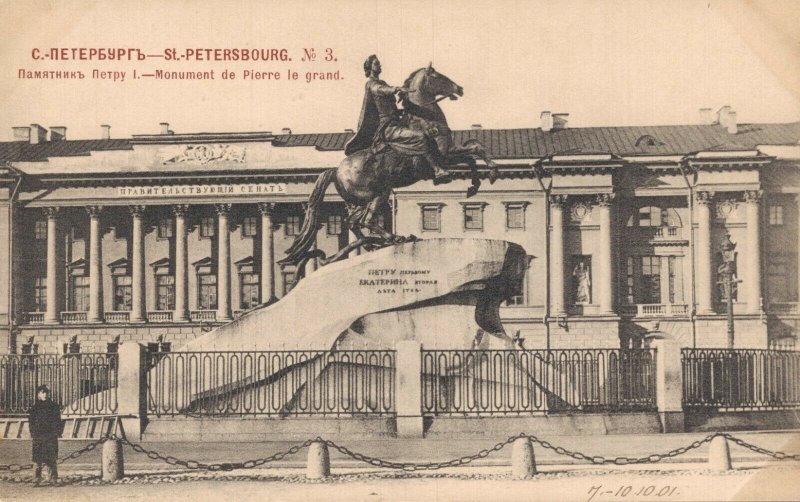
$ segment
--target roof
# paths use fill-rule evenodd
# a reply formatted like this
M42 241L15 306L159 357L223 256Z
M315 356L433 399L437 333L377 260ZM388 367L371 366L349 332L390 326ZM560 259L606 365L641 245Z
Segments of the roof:
M469 139L477 139L487 148L489 155L495 158L535 158L564 153L601 152L623 155L677 155L701 151L725 149L754 149L759 145L797 145L800 141L800 122L764 124L739 124L737 134L731 134L721 125L682 125L569 128L545 132L538 128L514 129L477 129L453 131L455 143L460 144ZM31 144L24 141L0 142L0 162L28 162L43 161L50 157L88 155L94 151L129 150L142 141L134 139L70 140ZM275 147L312 147L326 151L343 150L352 133L293 134L268 136ZM220 134L213 135L214 141L225 142L227 137L239 138L240 133ZM209 141L197 136L197 142Z

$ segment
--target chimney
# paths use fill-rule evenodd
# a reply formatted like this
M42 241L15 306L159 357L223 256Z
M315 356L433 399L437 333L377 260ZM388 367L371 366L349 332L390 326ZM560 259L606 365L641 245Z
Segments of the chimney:
M288 135L292 134L292 130L289 128L282 128L281 133L282 131L282 134Z
M33 144L37 144L41 143L46 142L47 131L48 130L37 124L31 124L31 128L30 143Z
M101 128L101 139L106 140L112 139L110 137L110 125L105 125L105 124L100 126Z
M165 135L166 135L170 134L169 123L163 122L161 123L160 124L161 130L160 134Z
M737 111L731 110L728 114L728 121L726 126L728 134L737 134L738 130L737 123Z
M714 123L712 109L710 108L699 108L700 122L701 125L710 125Z
M19 127L12 127L13 136L14 140L30 141L30 127L24 126Z
M482 129L482 125L480 124L472 124L471 129L476 130L480 130Z
M66 127L62 126L50 126L50 141L62 141L66 140Z
M549 132L553 127L553 118L550 111L543 111L540 115L541 125L541 129L545 132Z
M725 105L718 110L717 115L717 123L723 127L727 127L728 119L728 115L732 108L728 105Z
M566 129L568 121L569 113L556 113L552 115L553 119L553 123L552 128L556 130Z

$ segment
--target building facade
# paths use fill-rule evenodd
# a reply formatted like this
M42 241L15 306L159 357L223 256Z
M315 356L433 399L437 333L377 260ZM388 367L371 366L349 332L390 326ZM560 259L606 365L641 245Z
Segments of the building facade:
M387 229L424 238L445 237L505 239L522 245L532 258L523 295L509 299L500 310L507 331L523 339L525 348L635 347L648 332L659 331L680 339L686 347L726 347L726 293L721 282L722 247L727 235L734 244L735 284L732 292L736 347L795 348L798 330L800 262L800 124L737 124L735 112L724 106L713 121L703 109L703 124L678 126L569 128L562 115L544 112L536 129L455 131L456 142L478 138L500 165L500 179L491 185L485 178L478 194L468 199L469 173L456 167L454 182L436 187L429 180L396 191L380 219ZM278 300L292 288L297 270L277 264L303 224L304 206L318 174L339 164L349 133L320 134L264 133L174 134L165 123L160 134L111 139L107 125L98 140L67 140L65 128L34 125L14 129L15 141L0 143L0 240L9 244L0 248L0 350L8 352L103 352L128 339L149 344L155 350L170 350L263 302ZM326 196L316 247L330 256L348 243L344 204L331 186Z

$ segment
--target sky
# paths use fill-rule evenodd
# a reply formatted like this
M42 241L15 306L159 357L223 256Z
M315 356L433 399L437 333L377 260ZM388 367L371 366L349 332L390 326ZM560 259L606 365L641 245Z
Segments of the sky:
M13 35L0 41L0 94L4 102L0 123L0 140L11 140L11 126L66 126L68 139L99 138L101 124L110 124L112 137L159 133L159 122L167 122L176 133L211 132L278 131L287 126L296 133L341 131L356 126L364 87L363 60L373 52L382 59L384 81L399 86L410 72L429 63L465 88L463 99L442 102L452 129L466 128L479 123L485 128L538 127L541 110L570 113L569 127L699 123L698 108L732 105L740 122L786 122L800 120L799 67L788 22L778 4L757 0L744 1L516 1L350 0L335 2L141 0L136 2L48 0L0 1L0 21ZM162 53L165 48L287 48L293 62L191 62L149 58L144 61L37 61L30 58L33 47L136 47L147 53ZM181 71L215 70L216 81L131 79L131 72L150 73L158 69ZM19 80L18 69L81 71L88 76L82 80ZM242 81L244 70L277 71L284 77L278 81ZM303 48L314 48L320 57L329 47L337 61L300 62ZM127 72L124 83L91 79L92 69ZM305 72L338 70L341 80L305 82ZM234 81L219 78L225 68L240 74ZM297 82L284 78L288 70L299 72Z

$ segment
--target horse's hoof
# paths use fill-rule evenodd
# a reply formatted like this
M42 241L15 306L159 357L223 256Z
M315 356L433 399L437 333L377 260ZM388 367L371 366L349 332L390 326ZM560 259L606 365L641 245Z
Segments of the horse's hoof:
M495 167L490 170L489 174L489 178L490 184L493 184L499 177L499 173L498 169Z
M448 174L445 174L447 173L436 176L434 179L432 184L437 185L449 183L452 181L452 177Z
M470 186L467 190L467 198L469 198L477 194L478 192L478 188L474 186Z

